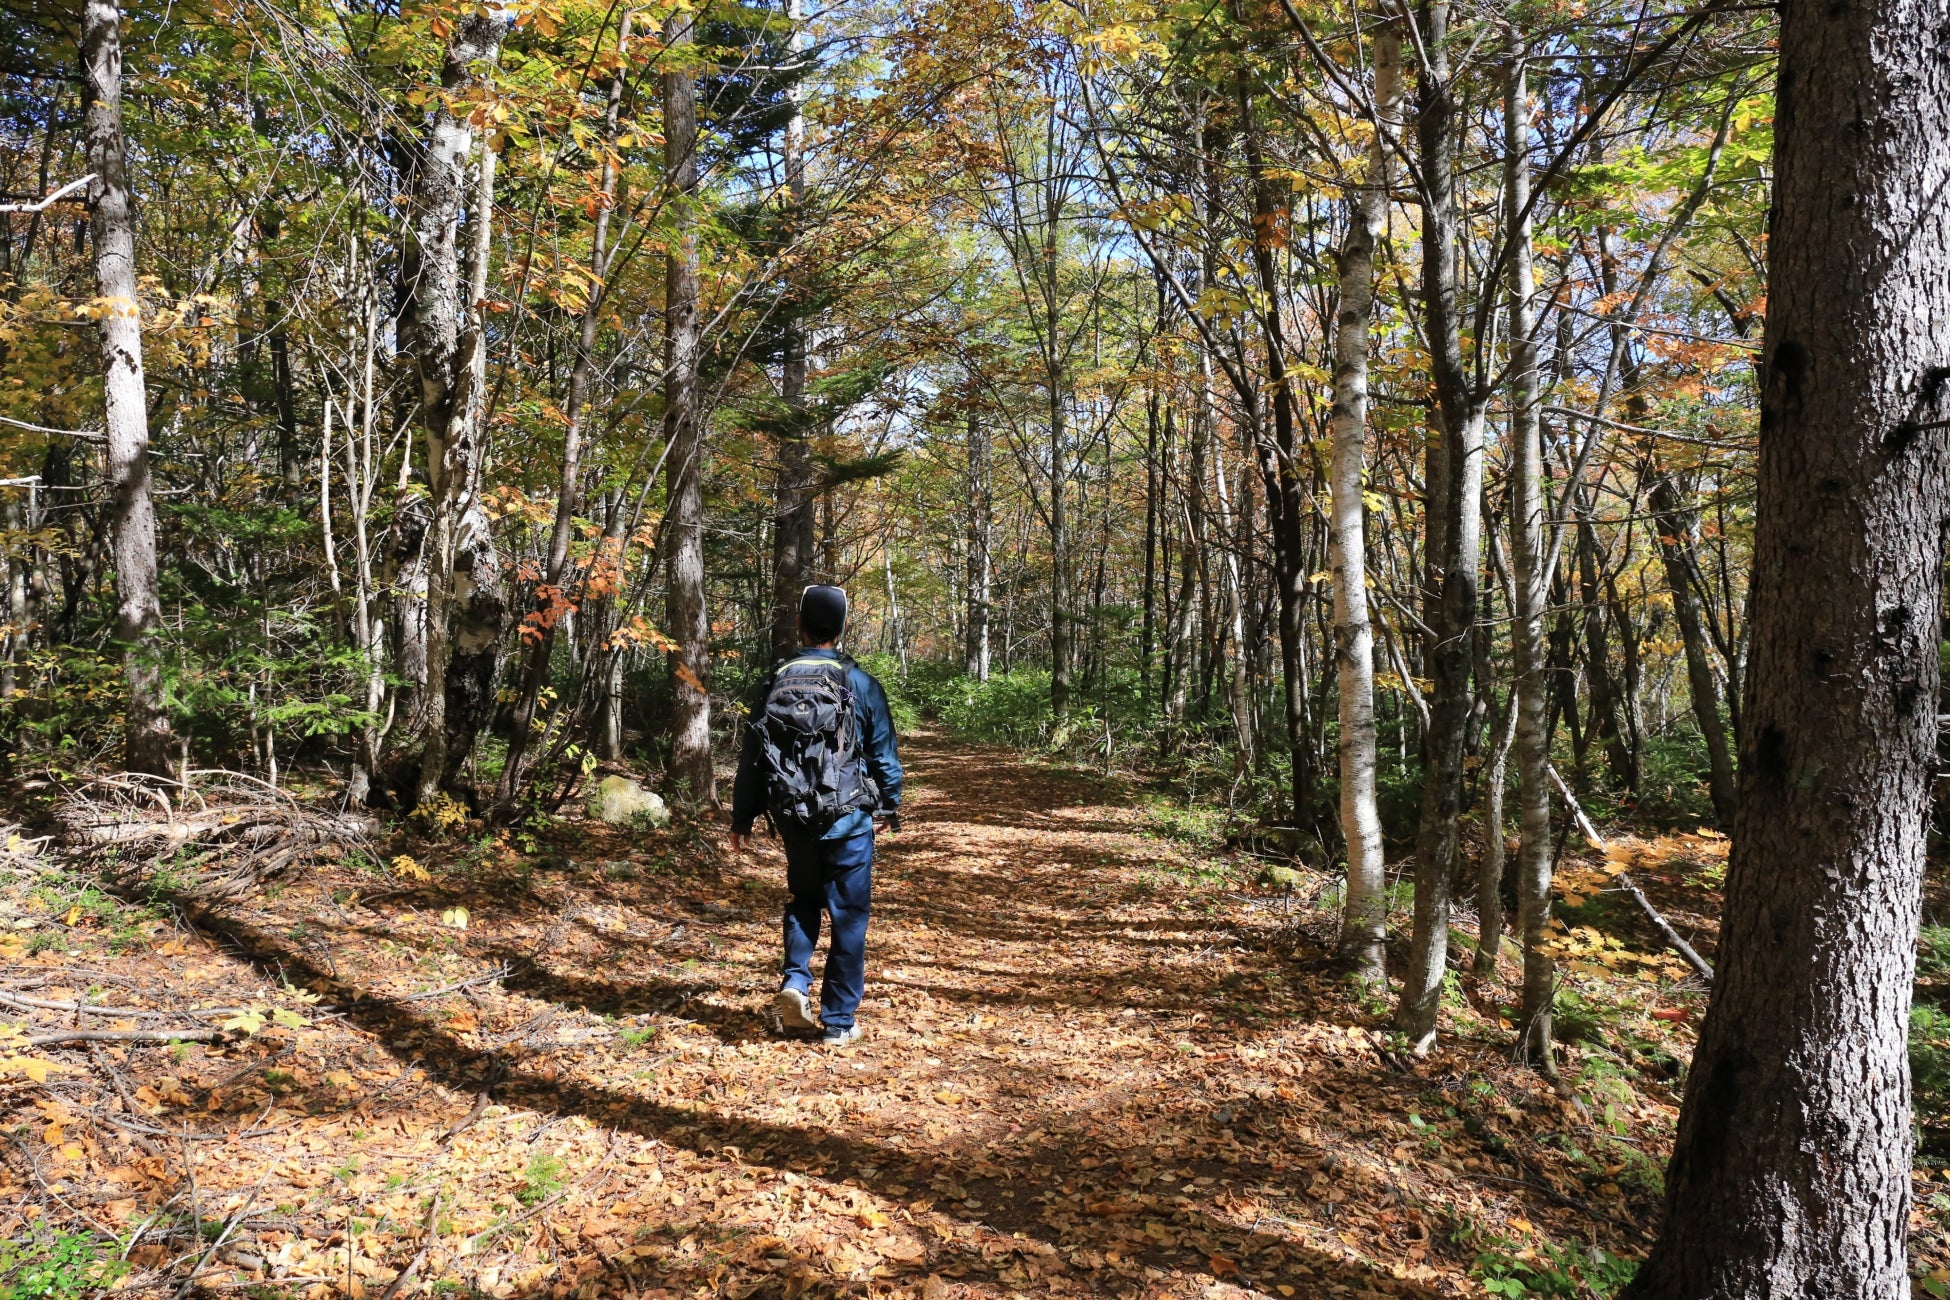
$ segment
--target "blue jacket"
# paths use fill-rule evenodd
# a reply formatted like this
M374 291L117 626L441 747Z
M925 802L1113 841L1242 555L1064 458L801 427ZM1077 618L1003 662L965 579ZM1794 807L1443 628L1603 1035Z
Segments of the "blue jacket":
M868 772L879 791L879 811L891 811L899 806L904 772L898 758L895 731L885 691L873 676L855 664L849 669L848 684L853 693ZM732 832L749 835L755 821L765 813L766 791L757 730L748 726L733 790ZM841 816L820 839L839 840L871 830L872 810L857 810ZM839 660L844 657L836 649L802 649L794 658ZM750 712L755 716L764 709L763 684Z

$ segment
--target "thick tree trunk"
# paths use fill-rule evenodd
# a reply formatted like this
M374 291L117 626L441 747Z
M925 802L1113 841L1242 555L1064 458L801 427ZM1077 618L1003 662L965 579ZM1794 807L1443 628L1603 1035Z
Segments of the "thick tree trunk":
M668 557L667 633L678 647L669 654L674 681L668 773L672 787L701 802L715 803L708 686L710 625L706 600L702 484L705 451L698 390L699 350L699 259L696 208L699 184L694 73L686 65L663 74L666 168L677 233L666 267L664 432L669 450L667 463ZM675 51L694 44L694 14L680 10L665 21L664 44Z
M440 97L420 162L400 257L410 300L400 322L402 350L412 357L419 378L431 506L425 549L427 593L424 618L425 672L417 728L423 740L416 798L427 799L439 791L449 772L447 690L457 534L478 457L476 357L485 347L479 297L484 294L494 158L491 148L481 147L475 192L468 196L465 173L476 135L465 120L455 118ZM477 83L480 67L495 60L507 25L500 16L481 11L456 21L443 64L442 87L452 95ZM474 247L468 285L463 283L459 219L464 205L469 207Z
M123 652L128 696L124 736L124 764L128 770L169 776L172 727L163 707L155 518L148 454L149 439L143 362L139 292L135 263L135 217L128 183L121 108L122 64L120 13L116 0L84 0L81 52L84 93L83 131L88 165L96 177L90 187L91 227L98 292L104 306L98 317L103 365L105 407L105 467L117 607L116 636Z
M1789 0L1782 7L1769 289L1761 415L1751 633L1732 850L1712 997L1692 1063L1669 1177L1664 1235L1626 1294L1641 1300L1886 1299L1906 1294L1911 1145L1907 1035L1937 726L1941 555L1950 456L1938 424L1950 416L1950 207L1950 67L1941 56L1942 6L1895 0L1844 6Z
M1377 798L1378 743L1374 709L1374 640L1367 593L1364 479L1370 342L1374 313L1374 256L1387 214L1388 142L1400 104L1400 35L1391 28L1382 28L1374 42L1376 135L1368 154L1366 183L1353 198L1347 235L1337 259L1339 305L1334 336L1334 400L1330 415L1332 520L1330 553L1334 588L1334 632L1339 713L1340 822L1347 853L1347 879L1340 945L1363 985L1385 989L1386 885L1384 845Z
M1712 668L1711 653L1692 576L1694 564L1691 519L1668 472L1654 470L1649 496L1668 585L1685 653L1691 704L1707 750L1709 765L1709 790L1717 818L1722 826L1732 826L1737 802L1735 779L1722 710L1719 685Z
M966 529L966 601L964 671L979 682L989 679L992 503L989 473L989 436L977 410L971 407L968 413L966 442L968 509Z
M789 426L780 444L780 466L775 507L771 634L771 651L776 658L788 657L799 648L798 603L805 586L810 585L815 561L816 481L805 398L809 350L807 305L788 290L785 296L785 341L780 392ZM806 192L802 82L796 77L788 91L791 109L784 133L783 159L790 218L785 229L788 241L798 239ZM803 0L786 0L786 19L792 26L788 45L796 64L804 51Z
M1423 739L1423 792L1416 846L1416 892L1412 951L1397 1016L1398 1027L1422 1050L1432 1043L1446 965L1454 859L1457 853L1465 739L1472 702L1469 690L1477 605L1483 463L1483 403L1465 371L1461 338L1457 247L1460 231L1452 163L1459 122L1446 53L1448 0L1430 0L1417 18L1429 60L1422 73L1417 131L1423 183L1423 288L1440 427L1429 453L1429 499L1425 669L1432 682L1429 725Z
M1511 394L1510 454L1512 569L1514 596L1512 629L1520 836L1517 862L1518 922L1524 957L1520 1050L1546 1073L1553 1073L1552 1012L1556 977L1554 961L1543 946L1549 922L1552 851L1550 833L1549 733L1546 728L1548 673L1544 626L1548 590L1544 469L1540 414L1534 278L1529 217L1529 102L1521 34L1511 32L1505 102L1505 223L1511 245L1509 311ZM1500 838L1500 825L1490 832Z

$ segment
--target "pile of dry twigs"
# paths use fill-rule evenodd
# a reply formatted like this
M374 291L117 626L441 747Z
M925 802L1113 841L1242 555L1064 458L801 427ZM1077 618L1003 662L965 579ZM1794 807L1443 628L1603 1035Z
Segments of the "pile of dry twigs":
M227 770L191 770L177 780L123 772L97 777L68 789L53 804L58 849L75 865L89 868L113 888L128 890L161 886L174 897L197 901L236 899L291 865L318 857L332 857L365 843L378 829L367 816L313 810L259 777Z

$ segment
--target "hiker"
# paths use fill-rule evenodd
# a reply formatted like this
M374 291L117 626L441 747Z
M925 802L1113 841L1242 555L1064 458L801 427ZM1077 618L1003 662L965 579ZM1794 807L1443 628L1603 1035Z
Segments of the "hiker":
M790 898L783 919L783 984L774 1001L787 1030L820 1031L824 1045L843 1048L860 1035L855 1016L863 993L876 812L885 814L889 831L898 831L902 773L887 696L879 682L836 647L845 627L848 600L842 588L813 584L803 591L798 622L805 649L774 666L756 694L734 787L730 846L735 853L750 848L753 823L763 814L784 843ZM825 910L833 921L817 1021L810 1010L811 960Z

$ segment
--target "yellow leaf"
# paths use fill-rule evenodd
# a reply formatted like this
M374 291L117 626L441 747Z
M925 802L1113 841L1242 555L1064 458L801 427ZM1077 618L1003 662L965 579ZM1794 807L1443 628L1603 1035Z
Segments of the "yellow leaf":
M431 873L415 861L411 856L402 854L392 859L391 865L396 872L410 879L423 880L431 880Z
M82 909L78 904L70 908L64 919L64 924L72 928L77 922L82 914Z
M1534 1230L1533 1224L1528 1220L1521 1218L1513 1218L1509 1221L1509 1225L1512 1229L1523 1232L1530 1232Z
M469 909L462 907L455 907L445 910L441 915L442 923L450 928L464 930L468 928L470 917Z

